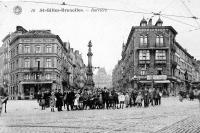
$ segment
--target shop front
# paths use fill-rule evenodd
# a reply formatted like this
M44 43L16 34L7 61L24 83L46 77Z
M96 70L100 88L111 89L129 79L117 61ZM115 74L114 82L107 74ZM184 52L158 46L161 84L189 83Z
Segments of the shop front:
M170 80L167 80L167 75L139 75L141 76L136 76L131 79L133 79L132 83L133 81L133 86L139 89L149 88L153 88L152 87L156 89L158 89L166 95L168 95L170 91L169 92L170 88L170 82L171 84Z
M20 85L21 83L20 93L21 99L36 99L37 97L38 92L44 92L48 91L51 92L52 88L52 82L50 81L48 82L21 82Z

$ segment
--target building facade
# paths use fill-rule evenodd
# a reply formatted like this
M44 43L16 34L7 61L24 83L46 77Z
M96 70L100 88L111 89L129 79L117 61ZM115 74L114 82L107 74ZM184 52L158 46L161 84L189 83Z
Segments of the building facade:
M106 87L107 88L111 88L112 86L112 76L106 73L106 72L105 68L99 68L97 72L94 76L95 87L98 88L102 88Z
M2 46L0 48L0 87L3 87L3 67L4 65L3 66L4 60L4 51L2 50L4 50Z
M68 45L62 41L58 35L52 34L50 30L34 30L26 31L22 26L17 26L15 33L10 34L3 39L4 44L4 74L3 78L7 83L7 89L9 94L12 99L23 98L21 99L31 98L35 98L39 91L55 91L59 89L62 91L69 89L70 76L73 76L71 71L71 66L74 66L73 62L70 59L70 49L67 47Z
M113 72L113 78L116 79L116 75L120 75L114 82L116 88L118 83L118 86L126 89L131 88L144 88L146 87L151 88L153 87L161 90L166 93L170 93L175 94L177 89L189 87L189 85L192 81L192 66L193 68L192 62L195 58L189 54L176 40L175 38L177 34L176 30L170 26L163 26L163 21L159 18L154 26L151 18L148 23L144 18L140 21L140 26L133 26L130 33L126 44L123 44L122 51L122 59L118 63Z

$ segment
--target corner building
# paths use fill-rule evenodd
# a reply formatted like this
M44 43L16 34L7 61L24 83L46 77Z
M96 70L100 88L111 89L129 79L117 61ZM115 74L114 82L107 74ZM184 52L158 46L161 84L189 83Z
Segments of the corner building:
M193 57L184 49L176 42L175 38L177 34L176 30L171 26L163 26L163 21L159 18L154 26L151 18L148 23L144 18L140 21L140 26L133 26L130 33L126 44L123 44L122 57L122 61L124 65L122 69L122 77L121 79L125 81L123 81L121 87L126 88L142 88L146 87L150 88L152 87L157 88L168 93L175 93L176 89L181 87L185 85L185 81L191 82L192 78L192 63Z
M57 89L62 89L62 83L61 76L62 70L61 66L62 62L62 51L64 51L63 43L59 36L51 33L50 30L33 30L27 31L22 27L18 26L15 32L10 35L9 49L10 61L9 60L10 68L10 79L8 92L11 97L21 97L22 99L31 97L34 98L39 90L44 91L49 90L49 91ZM22 34L15 35L20 32Z

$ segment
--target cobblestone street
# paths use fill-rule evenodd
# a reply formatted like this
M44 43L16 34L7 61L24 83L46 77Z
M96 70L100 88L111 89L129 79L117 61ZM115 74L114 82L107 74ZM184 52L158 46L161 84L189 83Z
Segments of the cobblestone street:
M6 114L3 112L0 118L0 132L5 133L44 133L53 132L58 133L79 132L97 132L112 133L116 132L125 133L154 133L152 132L161 133L168 133L179 132L183 133L188 132L200 132L200 126L199 128L200 121L199 108L199 104L197 100L193 101L184 100L183 102L179 102L177 98L163 98L161 106L145 108L135 108L137 107L123 109L109 110L94 110L72 111L66 111L65 109L61 112L50 112L50 107L45 110L41 110L36 101L8 101L7 113Z

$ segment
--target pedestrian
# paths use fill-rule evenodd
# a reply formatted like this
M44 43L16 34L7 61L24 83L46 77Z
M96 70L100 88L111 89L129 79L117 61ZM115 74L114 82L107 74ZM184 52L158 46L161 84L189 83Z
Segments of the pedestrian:
M74 106L76 110L79 109L79 100L80 96L78 92L76 92L74 103Z
M125 96L125 101L124 101L126 109L128 107L130 102L130 98L128 92L127 92Z
M189 91L189 98L192 102L194 99L194 93L192 89L192 87Z
M58 111L62 111L63 101L63 96L61 92L61 90L60 88L56 94L55 92L56 100L57 98L56 102L56 106Z
M3 105L3 101L1 95L0 97L0 116L1 116Z
M162 92L158 90L158 95L159 93L158 98L158 105L161 105L161 102Z
M179 91L179 101L182 102L183 100L183 96L182 91Z
M3 102L5 105L5 113L7 113L7 102L9 98L8 94L7 93L6 91L3 96L4 98Z
M147 88L145 88L144 93L144 97L143 95L144 101L144 107L148 107L149 105L149 92Z
M56 97L54 92L52 92L50 98L50 102L51 112L54 112L54 108L56 104Z
M138 107L142 107L142 101L143 99L141 91L140 91L137 96L136 101Z
M131 92L131 97L132 101L131 106L133 105L134 107L136 104L136 99L137 95L136 88Z
M124 94L123 93L119 93L118 97L119 101L120 107L121 108L123 109L125 98Z
M42 92L41 97L41 102L39 104L42 108L42 110L45 110L45 96L44 92Z

